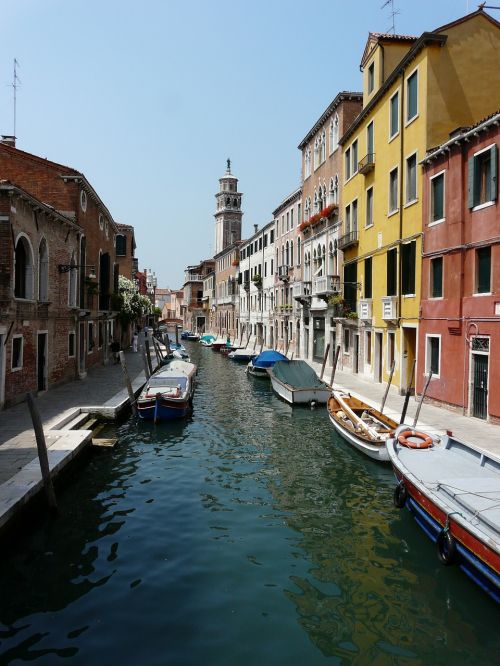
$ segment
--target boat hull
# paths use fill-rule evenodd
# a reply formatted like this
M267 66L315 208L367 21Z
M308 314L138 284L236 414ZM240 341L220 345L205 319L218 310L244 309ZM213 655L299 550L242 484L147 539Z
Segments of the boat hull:
M247 370L248 374L253 375L251 376L267 379L269 378L269 373L267 372L267 368L263 368L256 366L254 366L251 361L247 366Z
M187 416L192 410L192 404L190 399L184 400L178 402L160 400L146 401L143 404L137 403L139 417L145 420L153 420L156 422L167 420L171 420Z
M369 444L361 440L351 433L347 428L343 428L339 422L329 413L329 417L332 424L337 433L353 447L373 460L388 464L390 463L389 455L385 444L378 446Z
M273 390L282 399L292 405L306 405L313 402L325 405L330 394L330 390L321 388L296 388L284 383L277 379L274 375L270 375Z
M498 500L500 491L500 475L496 478L493 470L495 463L480 464L480 459L486 457L467 445L462 445L462 460L468 449L472 453L471 458L474 465L470 466L470 476L438 480L430 480L403 463L398 457L398 445L395 439L390 439L387 447L396 477L404 489L406 495L402 505L406 506L426 535L438 546L444 532L451 535L456 548L456 561L461 570L500 604L500 549L498 523L491 523L492 530L483 522L482 511L469 510L466 505L467 495L476 495L477 501L483 501L485 497L494 502ZM446 470L436 456L436 462L430 460L434 468ZM415 451L411 453L422 456L429 455L427 450ZM444 437L445 443L441 448L445 451L449 448ZM479 492L473 493L474 482L477 486ZM472 489L467 490L465 481ZM452 496L456 492L457 502Z

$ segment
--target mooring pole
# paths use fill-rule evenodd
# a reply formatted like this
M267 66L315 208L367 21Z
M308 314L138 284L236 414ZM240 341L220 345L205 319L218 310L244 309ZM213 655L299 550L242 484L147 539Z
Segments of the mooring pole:
M149 342L146 338L145 341L145 347L147 360L149 372L150 377L153 373L153 371L151 359L151 354L150 349Z
M384 395L381 405L380 410L381 414L383 411L387 397L390 387L395 367L395 360L392 361L389 378Z
M179 325L176 324L175 327L175 333L176 343L178 346L179 342Z
M327 343L327 344L322 365L321 373L320 376L320 380L324 379L323 378L325 368L330 348L330 343Z
M335 377L336 368L340 351L340 345L337 345L333 363L332 368L331 378L330 385L333 390L334 375Z
M31 416L32 421L35 434L41 471L44 486L49 506L52 509L57 509L57 503L49 466L46 442L40 415L32 394L28 393L26 397Z
M400 419L400 424L403 424L405 419L411 393L412 384L413 384L415 370L416 364L416 360L413 361L411 376L409 384L408 384L406 392L405 397L403 408Z
M135 397L132 387L131 381L128 372L126 365L125 356L124 351L119 352L120 361L122 369L125 379L126 387L128 392L130 404L133 412L134 416L137 416L137 409Z
M424 399L430 382L433 374L432 370L430 370L429 373L423 392L420 399L414 419L413 424L413 428L417 427L416 426L422 405Z

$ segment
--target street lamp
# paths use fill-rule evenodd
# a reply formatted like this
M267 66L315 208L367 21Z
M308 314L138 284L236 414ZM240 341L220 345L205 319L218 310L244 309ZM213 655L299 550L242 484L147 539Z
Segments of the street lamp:
M58 264L58 271L61 273L66 273L72 270L82 269L80 268L87 269L88 267L89 271L88 278L93 279L97 278L94 265L86 265L64 264Z

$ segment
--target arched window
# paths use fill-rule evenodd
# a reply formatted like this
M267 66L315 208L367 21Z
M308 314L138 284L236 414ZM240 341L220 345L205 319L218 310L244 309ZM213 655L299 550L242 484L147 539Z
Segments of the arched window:
M42 302L48 302L48 253L46 240L44 238L40 241L38 256L38 300Z
M323 130L320 141L319 149L320 153L319 155L320 163L321 164L325 161L326 157L326 134L324 130Z
M306 178L310 176L311 174L311 150L309 144L306 148L305 152L304 163L304 177Z
M294 264L293 247L293 241L291 241L290 244L290 266L294 267L293 266Z
M32 299L33 295L33 262L31 248L26 238L22 236L18 238L15 249L15 277L14 294L16 298Z
M75 257L73 252L72 258L71 256L70 266L76 268L71 268L69 272L69 284L68 299L68 303L70 307L75 307L77 304L77 273Z
M318 168L319 163L320 147L320 142L318 138L317 137L314 143L314 169Z
M286 249L285 256L286 260L285 265L288 266L290 265L289 258L290 258L289 253L289 243L287 240L286 245Z
M308 221L310 217L310 198L306 198L304 212L304 221Z
M297 265L300 265L301 261L301 241L300 236L297 240Z
M330 240L329 246L328 259L328 269L327 274L330 275L334 275L334 257L333 244Z
M318 212L319 208L318 192L315 189L314 194L314 213L316 214Z
M330 128L331 135L330 146L330 154L334 152L338 148L339 130L339 118L337 113L332 120Z
M320 212L324 207L324 203L322 189L321 185L319 186L317 204L318 208L318 212Z

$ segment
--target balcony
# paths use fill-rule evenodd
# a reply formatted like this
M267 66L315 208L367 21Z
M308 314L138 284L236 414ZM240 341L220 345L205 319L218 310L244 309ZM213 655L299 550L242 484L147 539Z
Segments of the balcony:
M372 299L360 299L358 306L358 316L359 320L364 321L372 321Z
M310 281L298 281L293 283L292 287L293 289L292 294L294 299L304 305L309 302L312 296L311 290L311 286L312 286Z
M312 295L320 297L326 297L326 299L330 296L334 294L340 293L340 276L334 275L315 277L312 284Z
M243 288L247 291L251 290L250 289L250 282L251 281L247 280L243 282Z
M338 248L341 250L347 249L349 247L354 246L358 244L358 231L354 230L340 237L338 243Z
M287 265L283 265L278 267L278 278L283 281L285 282L289 280L289 266Z
M205 276L198 274L187 273L186 275L185 273L185 283L192 282L203 282L206 276Z
M394 321L398 319L398 314L397 309L398 301L397 296L387 296L382 298L382 319L389 321Z
M373 170L375 166L375 153L368 153L358 164L358 171L363 174L367 174Z

